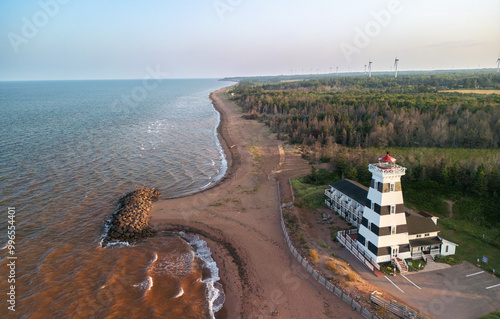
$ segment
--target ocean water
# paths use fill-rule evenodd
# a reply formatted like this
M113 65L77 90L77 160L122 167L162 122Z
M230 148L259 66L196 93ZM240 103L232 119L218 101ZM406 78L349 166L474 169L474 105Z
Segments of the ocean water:
M225 174L227 164L216 134L219 117L208 97L209 93L230 83L207 79L194 80L165 80L147 83L135 80L101 81L0 82L0 201L3 212L1 216L0 253L3 274L0 283L0 317L26 318L210 318L220 307L224 298L218 280L218 270L205 243L199 238L183 234L171 236L162 235L135 246L100 248L99 243L105 221L114 211L119 197L139 187L157 187L165 199L196 192L213 184ZM8 207L15 207L15 312L8 310L7 298L11 283L7 283L9 249L7 245Z

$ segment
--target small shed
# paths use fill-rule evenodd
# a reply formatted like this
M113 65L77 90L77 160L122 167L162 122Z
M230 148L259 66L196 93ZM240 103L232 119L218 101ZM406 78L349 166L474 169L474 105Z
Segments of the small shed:
M452 242L441 237L442 242L440 254L443 256L450 255L454 255L456 251L456 246L457 248L458 244Z

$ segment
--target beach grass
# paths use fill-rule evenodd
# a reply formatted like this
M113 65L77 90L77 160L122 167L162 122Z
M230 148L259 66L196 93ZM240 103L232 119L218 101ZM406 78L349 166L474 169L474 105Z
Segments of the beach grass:
M297 178L291 180L292 185L295 192L296 200L295 205L299 207L304 206L311 209L321 208L325 208L327 206L324 202L324 191L329 185L315 185L307 184L302 182Z
M309 249L309 256L311 260L314 264L318 264L319 262L319 256L318 252L314 249Z

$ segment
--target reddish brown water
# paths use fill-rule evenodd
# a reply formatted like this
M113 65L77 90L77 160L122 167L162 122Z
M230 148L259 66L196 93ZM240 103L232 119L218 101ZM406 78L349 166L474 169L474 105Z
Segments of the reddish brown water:
M207 95L224 84L213 80L173 80L162 83L143 100L133 105L113 104L124 94L129 94L141 81L92 81L0 83L0 103L2 110L0 133L0 206L2 210L0 225L0 249L7 244L7 207L15 207L15 311L9 311L6 299L11 285L8 281L8 247L0 250L0 318L210 318L210 293L216 291L208 273L217 279L217 270L202 242L188 237L193 247L180 237L163 235L133 247L100 248L104 222L114 211L119 197L139 187L158 187L164 197L172 197L198 191L214 182L223 175L225 162L215 133L218 117Z

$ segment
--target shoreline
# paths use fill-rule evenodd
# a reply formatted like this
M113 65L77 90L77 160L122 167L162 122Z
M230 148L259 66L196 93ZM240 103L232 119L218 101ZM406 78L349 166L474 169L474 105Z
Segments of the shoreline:
M214 314L216 319L220 319L235 318L235 310L239 306L239 302L231 300L233 295L229 296L228 290L234 292L227 283L233 281L228 276L227 272L221 269L221 265L225 265L228 260L241 264L241 259L235 252L233 247L227 247L228 243L209 234L201 230L179 225L169 225L170 227L157 229L160 231L166 231L183 232L199 236L206 242L211 251L211 255L215 262L219 271L220 280L216 281L222 285L225 296L225 301L222 308ZM225 157L227 168L225 174L218 180L210 186L192 193L170 198L161 198L157 201L168 201L174 199L189 198L217 188L227 181L238 168L241 164L241 159L236 147L228 133L228 117L226 111L220 104L220 99L215 95L222 94L233 85L227 86L210 93L209 98L215 111L219 113L219 122L216 130L218 139ZM244 271L243 269L238 269L239 278ZM151 223L158 228L161 224L157 224ZM228 308L235 309L229 312ZM240 280L246 281L242 277ZM235 277L233 273L231 277ZM231 305L227 304L231 301Z
M181 231L198 235L207 242L217 266L226 297L225 305L215 316L219 319L230 318L267 317L277 313L284 318L308 318L313 310L314 318L360 318L359 314L353 313L349 306L340 301L333 300L332 295L304 271L289 251L282 232L279 213L279 204L276 181L288 183L289 177L310 173L310 165L289 147L283 152L283 141L278 140L263 123L242 118L239 108L225 96L226 87L209 94L213 105L220 115L220 123L217 129L219 141L225 152L228 167L225 176L210 187L199 192L176 198L158 200L151 209L152 225L159 231Z
M241 162L239 153L234 149L230 147L234 145L227 131L227 116L224 110L216 100L215 94L221 94L234 85L230 85L210 93L209 98L215 111L219 114L219 122L216 130L218 139L225 156L227 167L226 171L222 177L207 187L194 191L194 192L171 197L163 197L158 200L169 200L193 196L210 190L218 186L231 176L232 171L237 169Z

